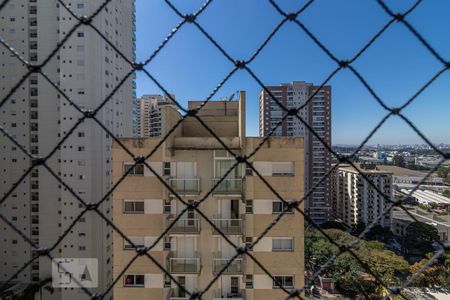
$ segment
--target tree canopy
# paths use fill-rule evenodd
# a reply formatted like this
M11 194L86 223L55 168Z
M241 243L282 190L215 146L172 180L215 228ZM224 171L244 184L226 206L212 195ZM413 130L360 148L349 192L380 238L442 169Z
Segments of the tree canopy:
M334 256L338 255L325 269L322 275L328 276L334 279L338 290L342 293L348 295L355 295L363 293L381 293L382 287L380 283L375 281L364 265L366 265L372 270L374 275L381 279L388 286L401 284L399 278L405 277L409 269L409 265L402 257L397 255L391 251L386 249L382 243L375 241L360 241L353 247L354 251L362 261L362 265L350 252L345 252L339 255L339 248L332 243L319 232L313 229L308 229L305 235L305 250L306 268L311 275L316 272ZM339 245L348 244L357 238L348 233L337 229L326 229L325 232L334 241Z

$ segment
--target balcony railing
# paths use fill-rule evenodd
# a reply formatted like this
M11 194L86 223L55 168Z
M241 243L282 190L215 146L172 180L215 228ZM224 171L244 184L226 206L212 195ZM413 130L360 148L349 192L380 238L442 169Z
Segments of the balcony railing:
M225 270L222 274L242 274L243 272L243 259L241 258L235 258L231 263ZM213 258L212 261L212 265L213 273L216 274L220 272L229 262L232 259L220 258Z
M187 295L182 296L182 293L179 288L171 288L169 291L168 295L167 293L167 300L182 300L189 299L189 295L185 294Z
M237 300L245 300L245 290L238 289L236 292L226 291L225 291L222 289L216 289L218 290L214 290L213 296L213 300L224 300L228 299Z
M200 273L201 265L201 261L199 256L197 255L193 255L193 257L179 257L175 252L171 252L169 256L168 257L168 264L169 272L172 273Z
M169 184L172 189L176 192L182 194L199 194L200 190L200 178L169 178Z
M243 220L241 219L226 219L220 218L220 216L219 216L217 217L216 217L212 220L215 226L223 233L227 235L241 235L243 231ZM219 234L219 233L214 227L213 232L213 234Z
M227 178L220 182L218 186L214 189L213 194L241 194L242 192L242 188L243 182L242 178ZM220 180L220 178L214 178L213 180L212 178L213 184L214 187Z
M185 219L181 218L183 219L178 219L174 225L169 229L169 233L180 234L198 234L200 231L200 219L196 218L189 218ZM171 217L167 219L167 227L171 225L173 222L175 218Z

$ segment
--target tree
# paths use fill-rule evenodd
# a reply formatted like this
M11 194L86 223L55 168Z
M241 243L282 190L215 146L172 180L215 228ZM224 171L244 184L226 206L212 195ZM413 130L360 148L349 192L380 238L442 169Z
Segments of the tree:
M406 229L406 233L405 236L410 239L415 239L422 242L431 242L435 240L438 240L439 238L438 230L433 226L422 222L417 221L409 224Z
M322 274L334 279L337 289L343 294L353 297L360 295L381 295L383 291L381 284L375 281L366 268L366 266L379 278L388 285L397 285L401 284L400 278L404 278L407 274L409 267L408 263L401 257L386 249L382 243L374 241L360 241L353 246L353 250L364 264L361 264L352 254L347 251L340 254L339 248L337 247L318 231L313 228L305 232L305 253L306 267L309 274L317 272L323 266L327 264ZM335 229L324 229L325 233L335 242L339 245L349 244L356 239L350 233ZM328 261L334 257L330 262Z
M442 166L438 168L436 172L439 177L446 179L450 172L450 169L445 167L442 167Z
M366 226L363 222L359 221L357 222L359 223L354 224L352 227L351 233L356 236L358 236L365 230Z
M402 240L402 244L403 252L408 254L413 255L425 256L426 253L434 251L433 250L432 242L438 240L439 240L439 236L438 231L434 226L421 222L411 222L407 227L405 231L405 235Z
M382 242L388 243L392 240L394 236L391 230L380 225L374 225L368 232L365 236L368 240L376 240Z
M405 161L403 157L404 156L398 155L396 155L394 156L392 161L395 166L404 167L405 165Z
M446 256L440 259L435 261L427 268L419 273L415 280L412 282L412 286L423 287L443 287L447 286L450 279L450 255L446 255ZM433 253L428 253L425 258L411 266L410 269L411 277L422 268L432 257Z
M450 198L450 190L446 190L442 193L443 195L444 196Z

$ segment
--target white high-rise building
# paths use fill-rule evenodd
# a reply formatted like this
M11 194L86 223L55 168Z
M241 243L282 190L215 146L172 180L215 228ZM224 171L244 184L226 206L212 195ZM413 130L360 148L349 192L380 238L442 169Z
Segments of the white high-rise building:
M173 103L172 99L175 99L175 95L171 94L170 97L167 95L150 94L146 94L137 99L134 110L135 112L135 122L133 130L135 136L140 137L154 137L161 136L164 132L164 126L160 125L164 123L163 119L164 115L162 112L162 108L165 106L170 105L176 108L175 104Z
M360 223L367 225L377 221L377 224L384 226L389 226L389 215L381 216L386 208L388 203L383 196L373 187L375 186L390 199L392 199L393 193L393 180L391 172L381 170L372 164L357 164L358 170L349 165L342 165L333 171L332 180L332 194L333 212L334 216L340 219L350 226ZM373 184L372 186L361 174L362 172Z
M48 161L49 167L83 199L89 203L99 202L111 187L111 137L91 119L87 119L72 132L72 128L82 115L40 75L32 74L12 95L0 109L0 125L33 155L46 157L69 132L70 135ZM0 212L28 237L42 248L51 248L65 231L69 232L51 252L51 256L72 258L85 257L98 258L99 267L99 288L93 292L105 290L112 278L111 265L112 230L95 212L89 211L77 219L84 208L43 166L39 166L23 179L14 191L0 207ZM95 110L112 92L132 67L90 27L83 25L76 29L59 50L42 69L78 106L86 110ZM78 22L57 0L15 0L6 4L0 12L0 36L26 60L35 65L41 64ZM131 61L135 61L135 10L134 1L113 0L91 22L116 47ZM132 106L134 95L134 76L130 76L95 116L117 136L132 136ZM4 222L0 220L0 284L9 278L36 254L31 246ZM0 194L4 195L30 166L31 160L3 135L0 138L0 169L1 175ZM0 99L4 98L29 70L3 46L0 52ZM45 257L40 257L18 274L14 281L26 284L51 277L51 261ZM66 5L77 15L90 16L104 2L100 0L65 0ZM89 299L78 289L57 289L51 295L43 289L42 299ZM98 208L111 219L111 202L109 198Z

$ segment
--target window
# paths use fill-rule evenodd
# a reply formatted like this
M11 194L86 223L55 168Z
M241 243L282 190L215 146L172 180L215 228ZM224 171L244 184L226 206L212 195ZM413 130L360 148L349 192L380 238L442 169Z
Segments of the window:
M164 213L166 214L170 214L171 212L171 205L170 200L165 200L164 203Z
M253 242L253 237L245 237L245 243L247 248L249 248Z
M81 151L85 151L85 146L79 146L78 149L78 151L83 152Z
M124 286L127 287L144 287L144 281L145 283L144 276L145 275L130 274L126 274L124 277Z
M144 201L129 201L125 200L124 203L124 213L140 214L144 213Z
M77 35L79 37L84 37L84 32L78 32Z
M131 168L131 171L127 174L130 175L144 175L144 165L142 164L136 164L134 167L134 163L125 163L124 166L124 173L128 172Z
M81 9L84 8L84 4L82 3L77 3L77 9Z
M253 176L253 170L248 164L244 165L246 166L246 168L245 172L246 176ZM251 161L250 164L252 164Z
M129 238L131 242L135 245L135 247L126 240L124 238L124 249L127 250L133 250L137 248L140 248L145 246L144 243L144 237L132 237L130 236Z
M163 175L168 176L172 175L171 174L171 163L169 162L164 162L163 165Z
M276 201L272 202L272 213L280 213L284 211L288 212L292 212L292 208L289 208L287 203L285 203L281 201Z
M252 214L253 212L253 200L246 200L245 212L248 214Z
M294 163L292 162L273 162L272 165L272 176L290 176L294 175Z
M292 276L274 276L273 287L274 288L280 288L280 284L283 288L294 288L294 277Z
M165 236L164 239L164 250L169 250L170 252L171 248L171 242L170 237Z
M245 280L246 278L245 284L246 284L245 288L247 288L252 289L253 287L253 274L246 274Z
M272 251L293 251L293 238L291 237L280 237L275 238L272 238Z

